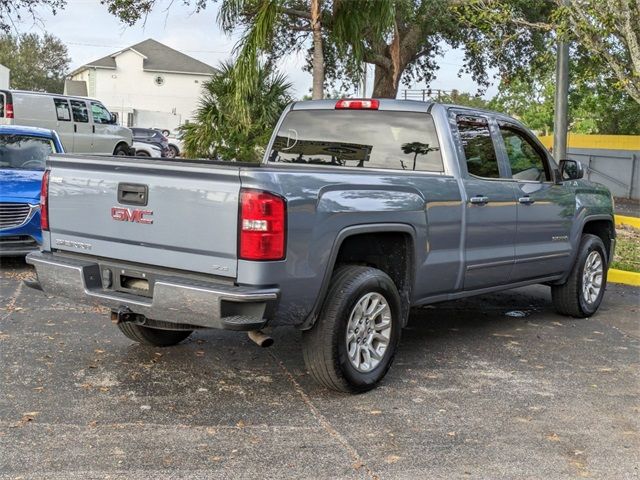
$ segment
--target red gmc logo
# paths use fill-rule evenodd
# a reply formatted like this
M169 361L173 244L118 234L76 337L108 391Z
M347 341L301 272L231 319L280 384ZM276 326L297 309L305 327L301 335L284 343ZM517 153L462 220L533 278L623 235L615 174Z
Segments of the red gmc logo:
M154 219L145 218L145 216L149 216L153 215L153 212L149 210L145 210L121 207L111 207L111 215L114 220L119 221L124 221L136 223L147 224L152 224Z

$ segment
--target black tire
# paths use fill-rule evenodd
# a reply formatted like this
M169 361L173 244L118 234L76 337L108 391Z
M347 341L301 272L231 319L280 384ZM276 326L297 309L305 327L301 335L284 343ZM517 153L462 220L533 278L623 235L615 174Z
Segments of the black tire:
M577 257L566 283L559 285L552 285L551 289L553 305L556 311L561 314L579 318L584 318L593 315L599 307L605 292L607 279L607 270L608 270L606 249L602 241L598 236L590 234L584 234L580 243ZM599 254L603 270L601 283L599 292L597 296L593 301L587 300L583 294L584 275L587 260L593 251Z
M137 151L136 154L137 157L150 157L150 156L147 152L140 150L141 151Z
M302 345L305 364L311 375L317 382L326 387L338 391L355 393L371 390L380 382L390 368L400 338L401 328L401 300L395 284L387 274L375 268L349 265L338 268L334 273L319 317L313 327L302 334ZM391 324L388 344L378 363L376 367L367 372L360 372L351 362L347 348L347 326L356 306L369 293L380 294L387 303L390 311ZM358 361L362 358L358 352Z
M113 154L116 156L128 156L129 154L129 148L127 145L123 144L119 144L115 149Z
M169 145L168 148L167 154L167 158L178 158L179 156L179 152L177 147L173 145Z
M189 330L164 330L140 325L130 322L121 322L117 326L123 334L128 338L140 344L161 347L166 347L175 345L186 339L193 332Z

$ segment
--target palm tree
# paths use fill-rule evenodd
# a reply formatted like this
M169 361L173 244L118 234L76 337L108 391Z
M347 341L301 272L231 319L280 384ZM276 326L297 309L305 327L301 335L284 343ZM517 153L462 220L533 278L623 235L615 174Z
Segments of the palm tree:
M325 0L223 0L218 19L224 31L231 32L239 25L246 27L236 47L237 59L236 65L237 89L235 97L238 110L242 113L247 109L246 99L256 73L256 68L261 54L268 53L275 42L279 41L278 34L280 29L298 32L304 37L310 34L312 43L312 72L313 78L312 99L320 99L324 97L325 72L324 67L323 35L331 35L341 54L349 56L355 62L363 62L365 53L365 46L362 39L364 32L382 38L393 28L395 15L395 0L332 0L330 9L323 9ZM247 120L246 115L241 115L241 119ZM300 48L300 42L296 48Z
M291 85L283 74L275 73L271 65L261 63L257 65L256 74L249 86L250 95L246 98L248 122L242 122L236 108L235 97L237 89L237 65L227 62L220 65L216 74L203 85L203 93L193 122L182 126L185 154L190 157L200 157L242 161L260 161L272 131L282 111L291 100L290 90Z

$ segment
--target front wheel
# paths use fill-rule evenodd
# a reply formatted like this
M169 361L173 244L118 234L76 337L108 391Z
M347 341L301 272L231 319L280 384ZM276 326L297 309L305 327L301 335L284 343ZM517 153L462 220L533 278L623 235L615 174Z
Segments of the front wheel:
M395 354L401 331L401 300L395 284L387 274L375 268L349 265L337 269L333 276L318 320L311 329L303 332L302 341L304 361L311 375L318 383L335 390L347 392L363 392L374 388L387 373Z
M129 154L129 149L127 145L119 144L114 151L114 155L117 156L128 156Z
M601 304L605 290L607 278L607 260L606 249L602 241L598 236L590 234L584 234L580 243L576 261L565 284L552 286L551 290L554 307L558 313L579 318L583 318L593 315Z
M176 158L179 156L179 152L177 147L173 145L169 145L168 147L167 154L167 158Z
M130 322L120 322L117 326L123 334L128 338L140 344L159 347L164 347L176 345L187 338L193 332L188 330L164 330L141 325Z

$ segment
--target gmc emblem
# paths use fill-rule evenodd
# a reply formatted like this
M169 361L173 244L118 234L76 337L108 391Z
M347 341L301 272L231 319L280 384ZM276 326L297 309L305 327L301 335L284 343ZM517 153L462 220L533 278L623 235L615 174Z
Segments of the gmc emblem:
M145 216L149 216L153 215L153 212L149 210L145 210L121 207L111 207L111 216L114 220L119 221L124 221L136 223L147 224L152 224L154 219L145 218Z

